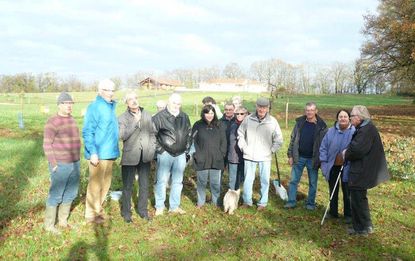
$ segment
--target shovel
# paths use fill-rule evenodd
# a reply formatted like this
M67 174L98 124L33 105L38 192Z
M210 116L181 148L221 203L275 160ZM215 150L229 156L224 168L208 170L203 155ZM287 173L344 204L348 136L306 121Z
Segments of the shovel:
M287 201L288 199L287 191L281 184L280 174L278 162L277 155L275 152L275 159L277 170L278 179L273 180L273 183L276 191L278 195L283 201Z

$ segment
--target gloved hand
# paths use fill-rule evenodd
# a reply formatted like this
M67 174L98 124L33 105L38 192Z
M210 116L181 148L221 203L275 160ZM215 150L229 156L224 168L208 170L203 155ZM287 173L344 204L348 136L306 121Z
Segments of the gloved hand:
M186 153L185 157L186 155L186 163L188 163L191 157L190 154Z

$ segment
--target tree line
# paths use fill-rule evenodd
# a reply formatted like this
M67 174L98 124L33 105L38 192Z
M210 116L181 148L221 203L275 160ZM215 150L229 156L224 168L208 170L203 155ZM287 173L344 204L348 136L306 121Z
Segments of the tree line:
M141 71L134 74L122 77L116 76L111 78L115 83L117 88L139 88L138 83L147 77L153 77L157 79L170 80L175 80L181 82L182 86L189 88L198 88L198 84L202 81L214 81L220 79L230 79L239 80L244 79L261 82L273 90L288 93L311 93L316 94L321 93L325 94L334 93L383 93L387 90L386 85L378 82L371 82L364 85L359 85L361 81L367 80L365 74L359 72L360 68L349 64L337 62L329 66L311 65L293 65L278 59L270 59L252 63L249 69L245 69L237 63L229 63L225 67L221 68L217 66L195 69L177 69L158 74L151 71ZM7 93L12 92L16 93L25 92L53 92L68 91L73 92L95 90L96 82L87 84L83 82L74 75L65 78L59 76L55 73L43 73L39 74L25 73L21 73L13 75L0 75L0 85L1 91Z

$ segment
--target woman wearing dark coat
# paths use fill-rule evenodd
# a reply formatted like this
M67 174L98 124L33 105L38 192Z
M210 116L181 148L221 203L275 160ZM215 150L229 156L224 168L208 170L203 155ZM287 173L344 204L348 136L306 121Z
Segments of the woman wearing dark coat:
M370 115L366 107L361 105L353 106L351 114L351 123L356 127L356 131L353 136L350 144L347 149L343 151L345 160L350 162L349 180L348 183L351 201L352 222L353 227L348 229L349 235L365 235L369 233L373 233L373 225L371 220L367 195L367 190L376 186L390 178L388 172L384 150L380 136L377 129L370 119Z
M221 177L221 173L224 168L224 158L226 155L227 148L226 127L222 125L218 119L215 109L212 105L207 105L203 107L201 114L201 119L193 125L192 134L195 152L193 156L194 164L197 174L197 207L201 207L205 204L206 198L206 194L205 192L208 180L209 179L210 186L212 197L212 203L217 206L220 195Z

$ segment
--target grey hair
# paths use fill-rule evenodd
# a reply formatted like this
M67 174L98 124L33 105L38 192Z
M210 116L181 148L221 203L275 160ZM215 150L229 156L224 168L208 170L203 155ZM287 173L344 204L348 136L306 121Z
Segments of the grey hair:
M235 108L235 112L241 111L248 112L247 108L243 106L239 106L236 110Z
M137 97L137 95L134 91L130 91L126 93L123 98L123 102L126 103L127 103L129 99L130 99L134 96Z
M317 108L317 106L315 102L311 101L309 102L307 102L305 106L305 108L315 106L313 107Z
M224 106L233 106L235 109L235 105L231 102L229 101L227 102L226 102Z
M353 114L359 117L363 120L370 119L371 117L371 116L366 106L360 105L355 105L352 110L352 114Z

